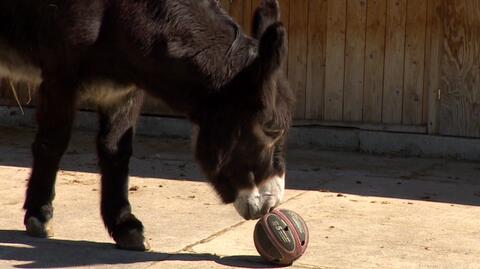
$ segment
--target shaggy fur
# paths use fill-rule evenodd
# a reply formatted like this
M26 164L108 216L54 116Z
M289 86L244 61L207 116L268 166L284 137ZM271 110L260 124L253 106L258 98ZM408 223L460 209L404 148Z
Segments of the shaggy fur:
M264 0L256 13L252 38L242 33L239 27L219 6L216 0L1 0L0 6L0 75L39 82L39 103L37 107L38 133L32 147L34 162L25 202L25 223L29 231L29 222L46 224L53 214L54 185L59 162L68 144L75 108L79 98L86 95L98 103L100 129L97 141L99 164L102 175L102 217L109 232L121 248L142 249L138 242L143 240L143 226L132 213L128 199L128 165L131 154L135 123L142 103L144 90L168 103L173 109L186 115L199 129L194 155L215 189L226 203L233 202L241 189L253 187L273 176L285 174L284 150L285 136L290 125L293 96L282 70L287 51L285 28L278 21L280 17L277 0Z

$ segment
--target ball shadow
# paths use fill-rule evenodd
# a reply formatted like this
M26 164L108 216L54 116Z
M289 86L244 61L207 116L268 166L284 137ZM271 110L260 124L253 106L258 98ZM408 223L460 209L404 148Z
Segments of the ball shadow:
M229 256L223 257L216 261L217 263L225 266L241 268L282 268L287 266L285 266L275 265L267 262L260 257L261 256L245 255L237 255L235 256Z

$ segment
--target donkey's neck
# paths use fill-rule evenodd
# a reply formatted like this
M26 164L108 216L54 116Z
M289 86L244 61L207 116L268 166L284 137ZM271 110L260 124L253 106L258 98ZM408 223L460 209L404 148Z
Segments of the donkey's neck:
M201 76L211 89L219 89L229 82L238 74L253 62L257 54L257 41L249 37L243 33L238 25L224 11L220 9L216 1L212 0L200 0L196 1L179 1L167 9L168 11L165 17L170 23L164 25L170 26L162 31L168 40L169 55L176 58L185 59L190 59L200 73ZM188 4L188 8L186 8L179 3Z
M220 44L200 52L194 60L198 65L205 76L211 85L213 89L219 89L226 85L253 62L257 54L257 47L256 42L239 31L233 38L230 44Z

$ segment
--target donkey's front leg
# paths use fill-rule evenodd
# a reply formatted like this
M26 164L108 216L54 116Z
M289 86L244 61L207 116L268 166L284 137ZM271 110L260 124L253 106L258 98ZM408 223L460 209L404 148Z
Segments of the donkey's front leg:
M38 94L39 98L39 102L36 111L37 115L38 131L34 142L32 146L33 158L33 166L31 176L29 180L24 207L26 211L24 222L28 234L37 237L49 237L53 235L49 222L53 215L52 201L55 195L54 186L60 160L67 147L70 137L75 108L75 87L68 82L61 83L66 80L55 79L53 80L46 80L42 83Z
M118 248L143 251L150 248L144 237L143 232L143 224L132 214L130 204L128 198L128 187L129 161L132 154L132 142L136 120L138 116L143 100L143 92L137 91L128 95L127 97L112 104L104 105L99 108L99 115L100 129L97 141L97 147L99 159L99 163L102 175L102 186L101 211L104 222L110 234L116 242Z

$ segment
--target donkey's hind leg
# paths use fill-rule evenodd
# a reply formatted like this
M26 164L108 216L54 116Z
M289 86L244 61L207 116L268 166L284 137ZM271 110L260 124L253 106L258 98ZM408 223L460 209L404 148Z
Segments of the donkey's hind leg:
M54 186L60 160L67 147L70 137L75 108L75 87L65 80L56 79L54 80L45 80L41 85L39 91L39 103L36 109L38 128L37 134L34 142L32 146L33 158L33 166L31 175L28 184L24 206L26 211L24 221L27 233L32 236L39 237L49 237L53 235L49 222L53 215L53 211L52 202L55 195Z
M143 91L137 90L112 103L99 106L99 118L100 128L97 140L97 147L100 167L102 175L101 181L102 181L101 213L106 227L116 243L118 247L123 249L144 251L150 249L143 235L143 225L132 213L131 207L128 198L129 161L132 154L132 143L136 121L138 117L143 101Z

